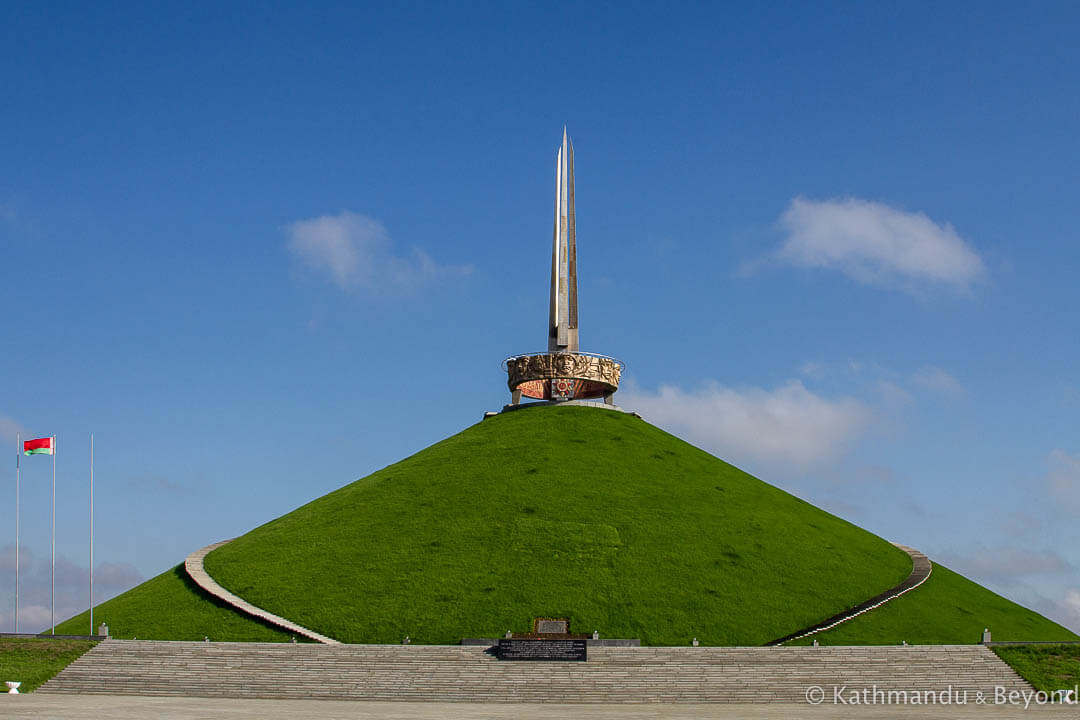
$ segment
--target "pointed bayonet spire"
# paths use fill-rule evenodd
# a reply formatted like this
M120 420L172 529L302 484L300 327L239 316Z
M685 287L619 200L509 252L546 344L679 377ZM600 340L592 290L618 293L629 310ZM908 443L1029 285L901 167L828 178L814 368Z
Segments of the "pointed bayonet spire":
M555 199L549 315L548 347L546 352L511 356L504 361L511 398L511 406L517 406L523 397L556 402L602 398L606 404L613 405L612 397L619 385L623 364L614 358L593 353L583 353L579 350L574 174L574 150L564 125L561 147L556 154Z
M548 342L548 352L575 352L579 351L577 297L576 235L574 195L574 156L573 147L564 125L562 144L557 154L556 165L555 209Z

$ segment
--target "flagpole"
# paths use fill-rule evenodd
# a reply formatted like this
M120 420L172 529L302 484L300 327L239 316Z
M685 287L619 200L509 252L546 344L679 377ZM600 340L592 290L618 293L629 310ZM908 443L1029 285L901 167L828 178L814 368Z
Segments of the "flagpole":
M14 632L18 634L19 585L19 514L20 480L20 457L22 448L21 443L21 433L17 433L17 461L16 484L16 520L15 567L16 571L15 598Z
M51 510L52 522L51 555L50 582L50 615L51 633L55 635L55 494L56 462L57 447L56 436L52 436L53 456L52 499L52 512Z
M93 522L94 518L93 509L93 491L94 469L94 437L92 432L90 438L90 526L89 549L90 560L89 567L89 603L90 635L95 635L93 619L93 573L94 569L93 562Z

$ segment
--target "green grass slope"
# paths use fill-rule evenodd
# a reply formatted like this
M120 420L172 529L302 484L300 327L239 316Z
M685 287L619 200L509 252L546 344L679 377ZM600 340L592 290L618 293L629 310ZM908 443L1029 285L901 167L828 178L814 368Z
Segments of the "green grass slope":
M687 644L695 635L706 645L758 645L830 616L902 581L912 569L909 557L883 540L771 486L631 415L581 407L540 407L496 416L252 531L207 556L205 567L219 583L252 603L342 641L396 643L406 635L422 643L455 643L464 637L490 637L529 629L533 616L570 616L576 631L599 630L604 637L638 637L646 644Z
M94 611L94 624L107 623L111 637L127 639L135 637L150 640L201 640L208 636L213 640L267 642L291 640L289 634L237 611L209 595L190 580L181 564L96 607ZM88 634L90 627L89 613L85 612L57 625L56 632L60 634Z
M0 680L20 682L19 693L28 693L35 690L58 673L65 667L97 644L95 640L68 639L28 638L0 638Z
M1049 693L1064 689L1080 690L1080 645L1022 645L1020 646L996 646L991 649L1022 677L1038 690Z
M1076 634L1046 618L996 594L935 562L930 578L924 584L887 604L832 629L792 644L809 644L816 638L821 644L834 645L873 644L899 644L904 641L910 644L970 644L980 642L983 628L990 628L994 641L1055 641L1080 640Z

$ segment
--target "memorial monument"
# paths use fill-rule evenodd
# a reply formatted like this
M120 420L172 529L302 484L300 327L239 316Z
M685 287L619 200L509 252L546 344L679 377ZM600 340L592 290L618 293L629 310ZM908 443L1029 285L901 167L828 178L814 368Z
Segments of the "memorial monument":
M601 398L610 406L620 381L623 363L611 357L579 351L575 202L574 187L574 151L564 126L562 142L556 156L555 201L547 352L511 356L505 360L512 405L519 405L522 397L555 402Z

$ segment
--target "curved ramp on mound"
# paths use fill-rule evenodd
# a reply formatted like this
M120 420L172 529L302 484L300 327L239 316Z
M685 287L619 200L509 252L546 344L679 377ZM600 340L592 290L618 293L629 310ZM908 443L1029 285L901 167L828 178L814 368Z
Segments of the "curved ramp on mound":
M244 613L287 630L324 644L340 644L338 641L310 630L251 604L222 587L205 571L203 561L206 555L213 550L226 544L232 540L225 540L205 547L190 554L185 560L185 569L190 578L202 589Z
M932 571L932 564L926 555L912 548L896 543L891 544L904 551L912 558L913 568L908 578L898 585L852 608L809 627L768 643L766 645L780 645L786 642L800 639L833 628L866 612L876 608L918 587L928 579Z

